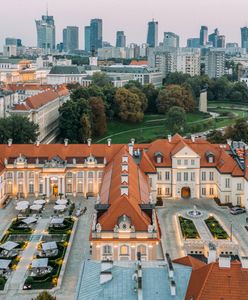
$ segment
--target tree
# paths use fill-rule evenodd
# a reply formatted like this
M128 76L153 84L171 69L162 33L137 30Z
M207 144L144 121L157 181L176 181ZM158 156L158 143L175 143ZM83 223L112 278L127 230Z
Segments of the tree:
M8 139L12 139L13 143L18 144L34 143L37 139L39 135L39 127L38 125L31 121L26 117L18 115L13 115L4 119L0 119L0 143L7 143Z
M247 119L238 119L235 124L234 126L229 126L226 130L225 134L226 138L228 138L239 141L243 140L246 144L248 141L248 124L246 120Z
M190 75L189 74L185 74L181 72L176 72L168 74L166 78L165 79L165 84L171 85L172 84L181 85L187 82L187 81L190 77Z
M152 113L156 113L157 111L156 104L156 100L158 96L159 90L155 88L153 84L146 84L148 85L144 85L144 87L142 89L143 93L145 94L148 101L148 104L146 112Z
M102 98L98 97L93 97L89 99L89 104L91 108L91 116L92 132L94 136L101 136L106 132L107 128L107 124L105 110L104 102L103 102Z
M185 129L186 123L186 115L185 110L181 107L174 106L170 108L166 116L167 118L166 125L171 132L172 134L181 132Z
M102 72L95 72L92 77L92 84L97 86L99 87L103 87L107 85L111 84L111 81L109 77L106 73Z
M193 96L190 87L185 85L184 86L174 85L170 85L163 88L165 89L160 90L156 103L157 105L157 109L159 113L165 113L169 111L170 107L176 106L181 107L187 112L193 111L195 107L196 104L193 98Z
M46 291L44 291L40 293L34 300L56 300L56 297L54 297L49 293Z
M91 138L92 132L91 127L91 123L90 118L88 114L84 113L81 118L81 131L80 129L81 134L80 141L84 143L86 142L88 138Z
M117 107L118 111L118 115L121 120L126 121L134 122L138 122L142 121L144 117L144 113L143 109L145 105L146 104L142 103L142 99L139 97L137 93L134 93L129 90L125 88L119 88L116 93L115 96L115 100Z
M218 144L222 144L226 142L226 138L225 135L223 135L221 131L217 130L215 130L211 132L207 135L207 140L211 143L216 144L214 143Z
M133 86L128 89L128 90L135 94L139 97L139 101L141 104L141 108L143 112L145 112L147 108L148 102L146 95L142 92L142 90L136 87Z

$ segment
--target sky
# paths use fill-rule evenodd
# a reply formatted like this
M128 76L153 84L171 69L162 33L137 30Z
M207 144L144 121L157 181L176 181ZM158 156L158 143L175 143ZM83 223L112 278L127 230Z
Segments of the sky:
M181 37L180 45L184 46L188 37L199 37L199 29L201 25L207 25L211 33L217 26L222 34L226 35L227 42L240 42L240 27L248 25L248 0L135 0L7 0L9 1L0 0L0 50L4 42L5 37L17 37L22 39L24 45L29 45L36 46L36 36L35 19L39 19L41 15L46 13L46 7L48 3L49 15L54 15L56 26L56 44L62 40L62 29L67 26L78 26L80 29L80 48L83 49L84 32L83 27L89 24L91 18L103 18L103 39L115 45L115 35L117 30L124 30L127 37L127 43L135 42L140 43L146 42L147 28L147 22L154 18L159 24L159 40L162 41L164 31L173 31Z

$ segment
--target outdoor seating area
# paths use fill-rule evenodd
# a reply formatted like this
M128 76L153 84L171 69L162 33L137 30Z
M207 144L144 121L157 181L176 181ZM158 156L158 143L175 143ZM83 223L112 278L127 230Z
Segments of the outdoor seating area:
M42 257L53 257L58 255L58 247L56 242L55 241L51 241L51 242L42 243L41 248L42 248L40 252L39 251L39 256Z
M0 251L1 249L0 256L0 257L4 258L8 258L17 256L18 254L18 250L16 248L20 246L18 243L10 241L9 241L5 242L6 243L0 245Z
M67 231L72 229L74 221L73 220L71 217L64 218L58 217L59 218L53 217L50 222L49 226L48 231L50 234L62 233L66 233Z

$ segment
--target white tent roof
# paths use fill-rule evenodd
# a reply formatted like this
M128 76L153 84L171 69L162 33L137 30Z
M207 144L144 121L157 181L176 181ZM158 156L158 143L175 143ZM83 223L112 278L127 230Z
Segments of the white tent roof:
M57 249L57 243L54 241L50 242L47 242L42 244L42 247L43 251L53 250Z
M37 219L33 217L30 217L26 218L20 221L23 223L27 224L27 225L37 222Z
M11 260L8 260L0 259L0 269L4 270L8 269L9 265L11 262Z
M15 209L18 210L24 210L28 208L28 204L22 203L18 203L18 204Z
M17 247L18 245L19 247L19 244L12 241L8 241L4 243L5 244L0 245L0 248L5 250L9 251Z
M63 224L64 220L64 218L52 218L50 222L50 224Z
M29 205L29 202L25 200L17 202L17 206L21 205L25 205L23 204L28 205Z
M62 211L66 209L66 206L64 205L55 205L54 208L54 210L62 210Z
M68 203L69 202L65 199L60 199L56 201L56 204L60 205L64 205Z
M32 262L32 268L44 268L48 266L48 258L41 258L39 259L34 259Z
M33 205L29 207L31 208L29 209L34 210L38 210L42 209L42 205L36 204Z
M36 200L32 203L35 204L42 205L46 203L46 200L40 199Z

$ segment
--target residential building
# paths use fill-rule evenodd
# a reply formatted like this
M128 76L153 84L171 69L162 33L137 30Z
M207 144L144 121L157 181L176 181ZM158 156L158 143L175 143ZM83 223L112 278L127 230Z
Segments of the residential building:
M117 31L116 36L116 47L119 48L125 48L126 46L126 37L124 33L124 31Z
M148 23L148 24L147 43L150 48L154 48L158 46L158 22L153 20Z
M191 38L187 39L187 48L200 48L200 39L198 38Z
M14 91L6 89L0 89L0 118L5 118L8 116L7 111L7 110L15 104L18 103L18 93Z
M206 26L201 26L200 33L200 46L206 46L208 39L208 27Z
M56 132L58 128L59 114L59 109L70 97L69 92L65 86L59 86L54 89L49 89L42 92L33 96L29 97L15 105L8 110L8 113L14 115L20 115L28 117L29 120L39 125L39 141L44 141Z
M179 36L172 32L166 32L164 33L163 48L166 49L175 48L179 48L180 39Z
M247 26L242 28L241 29L241 48L248 49L248 28Z
M90 49L94 48L94 49L98 50L96 49L102 48L103 44L102 27L103 24L102 19L92 19L90 25Z
M225 50L217 48L209 48L206 55L205 62L205 73L211 78L218 78L222 77L225 73Z
M185 74L189 74L191 76L199 76L200 74L200 70L201 60L200 51L199 49L187 48L179 48L177 54L177 72L181 72Z
M82 84L83 80L87 77L87 75L84 68L76 65L62 66L57 65L57 66L52 67L52 68L47 76L47 84L54 85L58 85L72 83L78 83Z
M64 52L67 52L72 53L79 48L79 28L75 26L67 26L63 31L63 46Z
M37 47L45 50L45 53L50 53L54 52L56 48L55 35L55 24L53 16L43 15L41 20L36 20L37 38Z
M85 44L84 44L85 46L84 47L85 51L90 52L91 50L91 27L89 26L85 26L84 31L84 38Z

